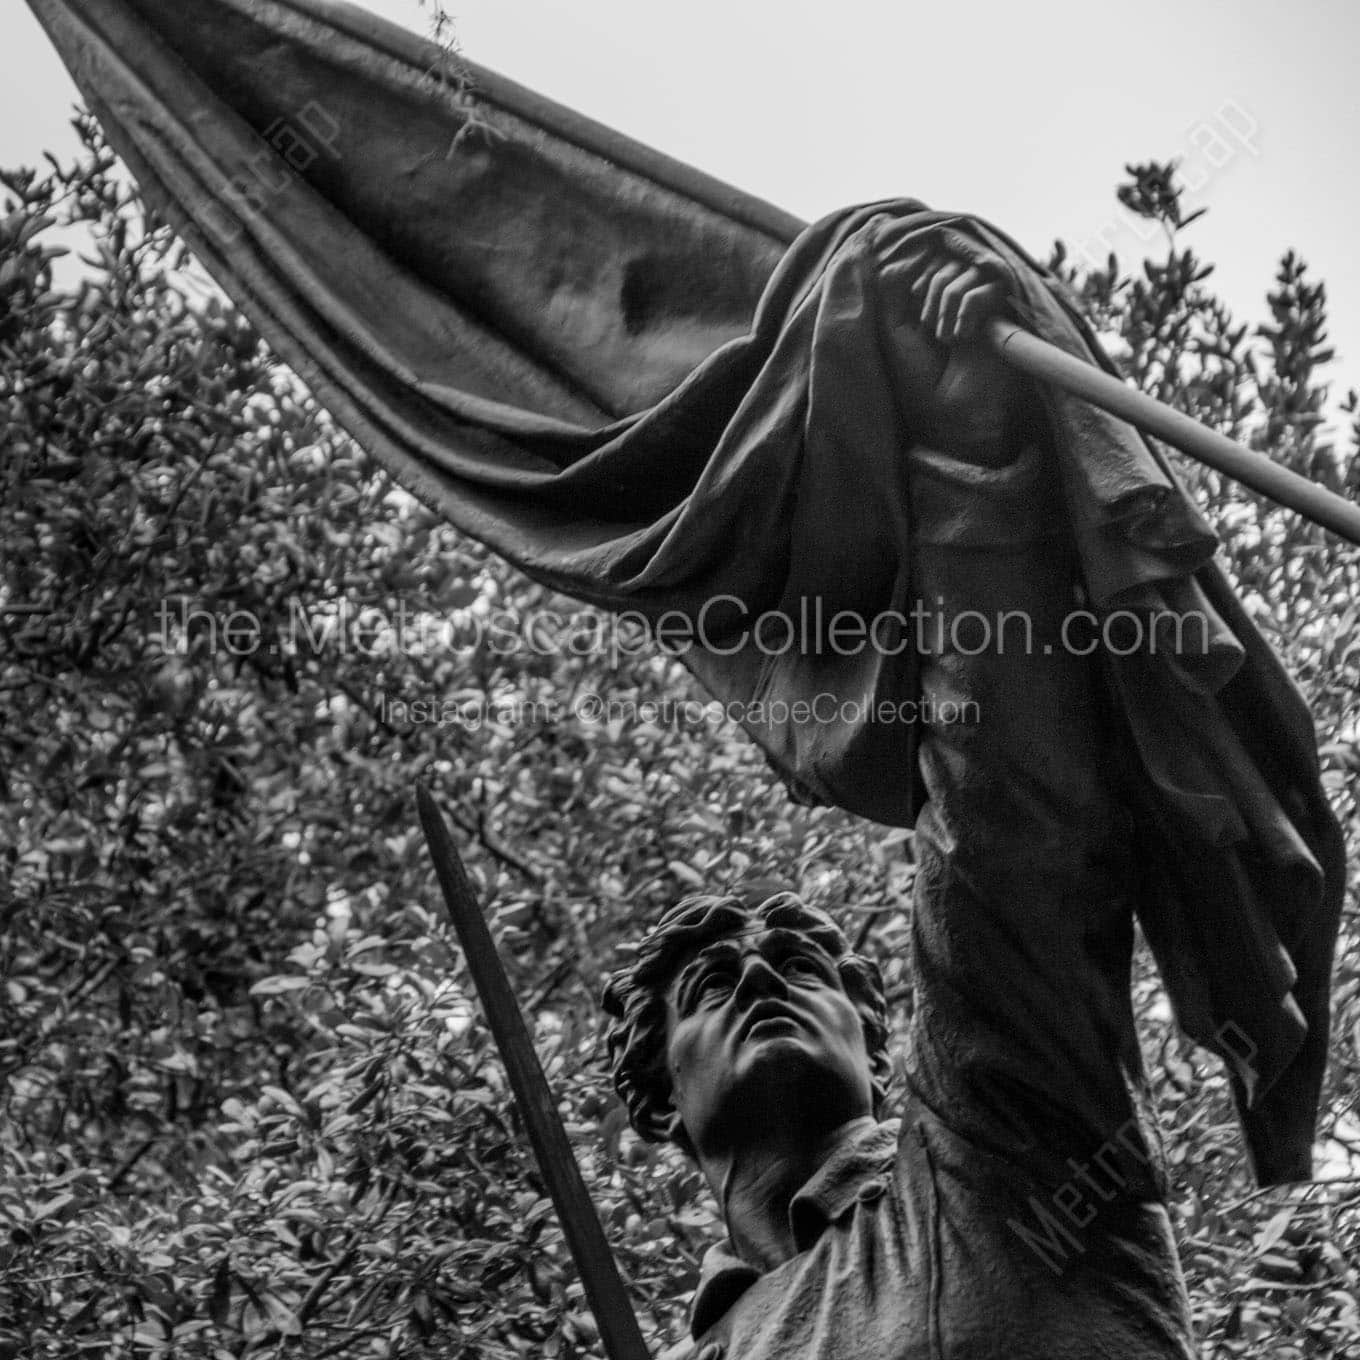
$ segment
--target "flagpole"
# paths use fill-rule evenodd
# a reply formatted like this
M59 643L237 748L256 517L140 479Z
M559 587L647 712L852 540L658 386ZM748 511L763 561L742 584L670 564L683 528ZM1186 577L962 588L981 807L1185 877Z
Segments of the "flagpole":
M1360 506L1259 453L1255 453L1125 383L1088 362L1073 357L1010 322L995 317L986 324L985 337L1003 361L1030 376L1052 384L1128 421L1133 425L1331 531L1349 543L1360 546Z
M420 819L452 922L457 933L544 1180L559 1217L609 1360L651 1360L610 1248L561 1121L555 1101L488 928L443 817L427 788L416 786Z

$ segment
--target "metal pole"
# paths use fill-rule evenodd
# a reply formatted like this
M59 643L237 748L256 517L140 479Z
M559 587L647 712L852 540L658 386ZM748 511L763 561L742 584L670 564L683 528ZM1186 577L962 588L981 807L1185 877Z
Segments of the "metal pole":
M1027 375L1050 383L1130 422L1142 430L1328 529L1350 543L1360 547L1360 505L1330 491L1261 454L1250 451L1090 364L1075 358L1009 322L994 317L986 326L985 337L1004 361Z
M559 1217L609 1360L650 1360L637 1320L561 1121L555 1101L488 928L442 815L426 787L416 786L420 819L454 928L457 933L539 1165Z

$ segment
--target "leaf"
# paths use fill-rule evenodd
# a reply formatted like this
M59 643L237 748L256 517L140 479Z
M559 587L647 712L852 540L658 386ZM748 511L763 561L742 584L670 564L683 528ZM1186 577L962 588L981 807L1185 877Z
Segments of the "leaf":
M1291 1205L1277 1211L1263 1226L1257 1233L1253 1243L1253 1250L1259 1256L1269 1252L1282 1238L1296 1211L1297 1206Z
M278 995L302 990L312 985L311 980L305 977L285 976L277 976L264 979L252 985L249 995L256 996L265 996Z
M74 1203L76 1196L68 1192L57 1195L48 1200L35 1211L32 1222L36 1224L61 1215L65 1209Z
M368 963L359 962L352 965L354 971L361 974L377 978L385 978L395 975L400 970L394 965L390 964Z
M261 1089L261 1093L290 1114L299 1119L305 1119L306 1115L302 1107L290 1093L279 1087L272 1085L263 1085Z
M382 936L370 935L362 938L347 947L345 955L347 960L353 959L363 953L374 949L388 946L390 941Z
M703 889L705 881L702 875L687 863L679 860L672 860L667 863L668 870L680 881L696 889Z
M301 1336L303 1329L302 1324L295 1312L289 1305L275 1295L269 1294L267 1299L270 1317L280 1332L286 1336Z
M209 1318L220 1328L224 1328L228 1325L230 1308L232 1276L229 1257L224 1257L214 1273L208 1308Z
M383 1078L372 1082L350 1101L345 1108L345 1114L354 1115L359 1113L375 1100L385 1085Z

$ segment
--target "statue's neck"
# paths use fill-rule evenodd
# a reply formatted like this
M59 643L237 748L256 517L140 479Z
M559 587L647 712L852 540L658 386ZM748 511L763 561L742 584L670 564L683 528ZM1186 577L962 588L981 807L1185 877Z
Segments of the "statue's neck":
M765 1137L727 1150L725 1155L701 1158L702 1170L719 1201L732 1245L740 1258L763 1273L793 1257L798 1251L790 1224L789 1207L793 1198L860 1122L857 1118L818 1138L797 1137L798 1129L770 1130Z

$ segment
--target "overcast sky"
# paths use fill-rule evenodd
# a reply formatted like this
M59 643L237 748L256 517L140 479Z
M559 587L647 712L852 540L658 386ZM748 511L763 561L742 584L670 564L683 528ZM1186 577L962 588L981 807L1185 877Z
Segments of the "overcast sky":
M1360 266L1356 257L1360 131L1360 0L1104 0L979 0L957 7L848 0L813 5L796 0L694 0L670 6L627 0L445 0L466 56L808 218L849 203L900 194L991 218L1040 256L1059 235L1076 250L1139 259L1146 245L1116 205L1112 190L1126 161L1180 157L1195 192L1188 201L1211 210L1191 231L1199 253L1219 265L1219 286L1242 320L1261 321L1277 257L1291 245L1328 284L1338 356L1335 384L1360 387ZM22 0L0 0L0 163L34 162L44 149L69 149L68 111L74 90ZM416 0L363 0L364 6L424 32L427 13Z

